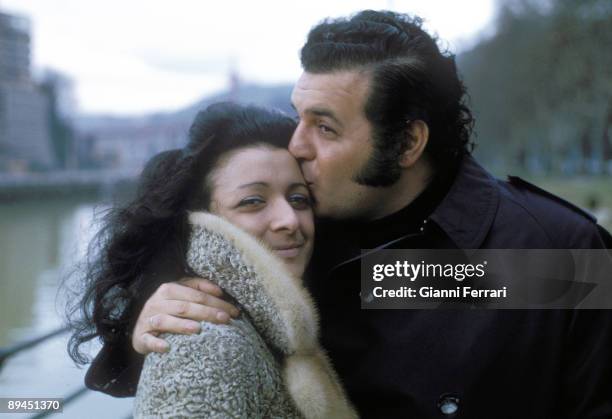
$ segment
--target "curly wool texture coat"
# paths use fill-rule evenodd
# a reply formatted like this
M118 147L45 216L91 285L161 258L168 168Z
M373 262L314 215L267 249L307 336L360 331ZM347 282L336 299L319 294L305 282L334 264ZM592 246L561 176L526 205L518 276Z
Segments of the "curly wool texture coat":
M243 314L228 325L202 324L202 333L195 335L165 335L172 348L168 354L148 354L144 364L135 400L134 417L293 418L321 419L326 418L357 418L356 414L348 401L336 375L318 342L318 318L311 298L299 280L291 275L280 260L255 239L229 222L209 213L195 212L189 216L192 232L187 258L189 265L201 276L211 278L238 301Z

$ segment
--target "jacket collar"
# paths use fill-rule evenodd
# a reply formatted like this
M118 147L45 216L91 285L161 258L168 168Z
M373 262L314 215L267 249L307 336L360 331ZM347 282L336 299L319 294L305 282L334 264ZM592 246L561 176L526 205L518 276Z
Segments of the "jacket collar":
M492 225L499 204L500 194L498 185L494 177L490 174L470 156L465 156L458 170L456 177L447 194L429 218L437 224L460 249L475 249L480 248Z

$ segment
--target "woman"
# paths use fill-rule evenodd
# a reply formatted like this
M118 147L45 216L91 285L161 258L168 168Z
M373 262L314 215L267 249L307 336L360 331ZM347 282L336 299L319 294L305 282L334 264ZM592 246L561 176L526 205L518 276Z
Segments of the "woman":
M309 194L296 161L286 149L296 124L289 118L267 110L230 104L218 104L200 113L191 127L189 143L184 150L164 153L151 161L144 171L137 199L125 208L112 214L102 234L100 250L89 271L89 283L81 304L86 319L71 339L71 354L78 360L80 344L97 336L105 343L124 338L122 331L130 330L134 314L140 311L142 303L159 284L187 274L210 277L216 281L241 309L241 315L227 326L203 323L201 334L165 336L172 348L167 354L149 354L145 360L136 396L134 417L265 417L348 418L356 416L317 341L317 316L310 298L301 285L301 279L312 252L314 226Z

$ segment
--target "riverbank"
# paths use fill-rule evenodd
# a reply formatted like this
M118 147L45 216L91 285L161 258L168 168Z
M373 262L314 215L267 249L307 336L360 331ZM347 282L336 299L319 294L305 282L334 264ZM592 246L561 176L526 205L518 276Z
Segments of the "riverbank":
M65 305L72 295L60 287L83 259L95 230L95 215L106 208L104 204L87 196L73 193L55 198L31 199L8 203L0 203L0 264L2 268L0 300L0 347L7 347L43 335L59 328L64 324ZM50 339L32 348L22 351L6 360L0 372L0 395L11 398L24 397L61 398L71 394L83 386L84 369L78 369L69 357L66 348L68 333ZM130 416L131 399L116 399L101 393L89 391L65 407L61 418L89 418L93 419L126 418ZM21 414L25 419L34 415ZM95 353L95 344L90 353Z
M130 193L135 187L140 170L77 170L31 173L0 173L0 202L11 202L34 199L81 195L108 197L118 194Z

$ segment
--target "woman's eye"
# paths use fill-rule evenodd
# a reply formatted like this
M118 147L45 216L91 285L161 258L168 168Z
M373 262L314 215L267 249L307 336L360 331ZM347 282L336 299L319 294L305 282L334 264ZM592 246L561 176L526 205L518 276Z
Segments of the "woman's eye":
M258 197L249 197L241 200L238 205L240 207L256 207L266 202L262 199Z
M296 195L292 195L289 197L289 201L294 209L306 209L311 207L311 201L309 197L301 194L294 194Z

